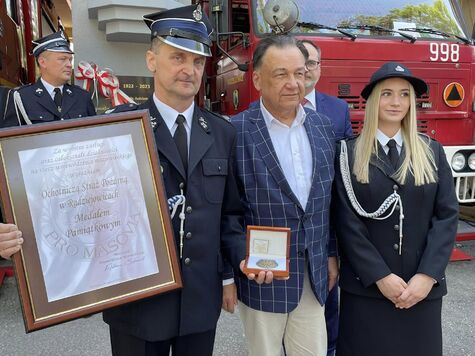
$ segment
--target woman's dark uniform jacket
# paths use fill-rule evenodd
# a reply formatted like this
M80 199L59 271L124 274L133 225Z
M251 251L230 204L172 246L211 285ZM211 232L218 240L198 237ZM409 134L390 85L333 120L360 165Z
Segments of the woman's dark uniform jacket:
M151 97L147 102L139 106L132 104L117 107L114 112L130 111L136 109L148 109L152 120L166 194L169 198L180 193L180 183L186 183L186 201L185 238L182 258L180 263L183 286L181 290L171 292L108 310L103 313L104 321L114 328L124 333L149 341L160 341L183 335L203 332L214 329L220 314L222 302L222 251L235 268L239 271L239 263L245 256L245 237L242 225L243 212L232 167L236 135L234 127L223 118L195 106L192 125L188 167L188 176L185 181L183 165L174 141L165 123L157 110ZM178 253L179 249L178 242L179 221L177 213L172 222Z
M437 281L426 299L440 298L447 293L445 270L455 241L458 217L458 205L455 193L452 175L442 147L438 142L431 140L429 145L434 153L438 182L415 187L412 175L410 175L403 186L392 177L395 171L392 167L387 156L379 144L379 159L373 154L369 167L369 184L362 184L356 181L355 175L351 174L352 185L360 205L368 212L374 212L395 189L402 198L404 216L402 254L399 256L399 211L395 211L387 220L375 220L359 216L352 207L345 190L341 176L339 161L337 161L337 173L335 177L335 207L336 229L341 254L340 287L347 292L358 295L372 297L385 298L374 283L393 272L407 282L417 273L426 274ZM353 152L356 139L347 140L350 171L353 167L354 157ZM397 166L402 163L404 155L404 145Z

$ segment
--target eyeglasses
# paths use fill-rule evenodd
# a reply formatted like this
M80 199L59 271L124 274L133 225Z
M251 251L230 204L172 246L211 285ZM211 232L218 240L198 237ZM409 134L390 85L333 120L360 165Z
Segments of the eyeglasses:
M319 61L309 60L306 62L306 66L307 70L313 70L317 69L321 62Z

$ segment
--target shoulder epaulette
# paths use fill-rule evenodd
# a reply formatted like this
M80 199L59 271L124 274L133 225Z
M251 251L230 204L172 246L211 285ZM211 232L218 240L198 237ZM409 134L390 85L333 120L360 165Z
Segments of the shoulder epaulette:
M17 91L28 87L36 83L29 83L27 84L21 85L10 89L13 91Z
M120 113L125 112L138 110L139 108L139 104L133 103L129 103L127 104L122 104L109 109L105 111L105 114Z
M73 84L66 84L65 86L73 87L75 90L79 90L90 94L88 91L81 87L77 85Z
M226 115L222 115L211 111L205 108L200 108L202 111L210 114L215 117L219 118L225 121L230 123L230 117Z

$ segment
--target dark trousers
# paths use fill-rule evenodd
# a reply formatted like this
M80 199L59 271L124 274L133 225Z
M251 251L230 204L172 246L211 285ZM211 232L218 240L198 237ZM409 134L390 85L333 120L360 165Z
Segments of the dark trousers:
M330 291L325 304L325 315L327 331L328 352L327 356L333 356L335 352L338 335L338 319L339 321L338 312L338 285L337 283L331 291Z
M181 336L166 340L154 342L150 342L131 335L125 334L115 329L110 328L110 332L112 352L112 356L169 356L171 348L173 356L212 356L216 329L211 330L203 333L199 333Z

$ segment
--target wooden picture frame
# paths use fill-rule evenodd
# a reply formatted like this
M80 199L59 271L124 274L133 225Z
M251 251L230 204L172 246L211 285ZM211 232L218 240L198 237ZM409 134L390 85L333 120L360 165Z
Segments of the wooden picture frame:
M26 332L33 331L178 288L182 286L176 249L154 136L147 110L16 127L0 130L0 194L5 222L16 224L23 234L24 242L21 250L13 258Z
M257 226L247 225L246 254L245 262L243 272L247 274L252 273L258 273L263 270L268 271L272 271L275 277L285 278L289 277L290 249L290 244L291 232L290 228L283 227Z

